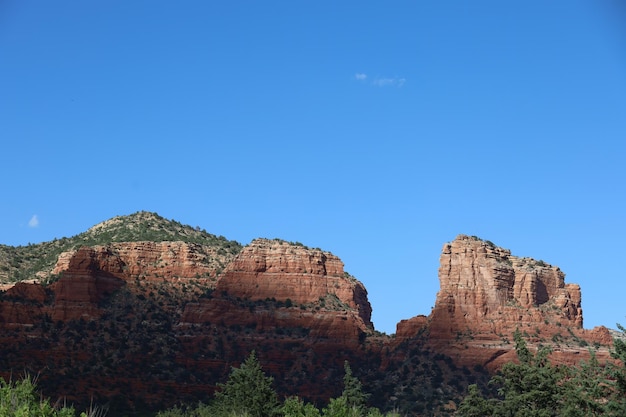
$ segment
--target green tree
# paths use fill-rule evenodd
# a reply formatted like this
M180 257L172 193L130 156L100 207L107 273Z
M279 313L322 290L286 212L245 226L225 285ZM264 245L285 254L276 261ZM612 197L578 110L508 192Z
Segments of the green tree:
M281 408L281 413L286 417L320 417L320 411L316 407L309 403L306 403L301 399L297 397L289 397L285 399L285 400Z
M232 368L228 381L224 384L218 384L219 390L215 395L215 401L214 405L219 412L226 413L248 414L252 417L268 417L277 415L279 412L279 403L275 392L272 387L273 378L265 376L253 350L249 357L243 362L239 368Z
M514 337L516 344L516 350L520 363L508 363L503 366L500 375L494 377L494 382L502 387L498 391L499 395L503 397L502 401L497 402L494 408L494 415L499 416L530 417L547 417L558 416L562 398L562 388L560 382L564 377L561 368L551 366L548 357L550 350L544 347L539 349L535 356L528 348L520 332L516 330Z
M367 400L370 396L363 391L362 385L358 378L354 377L350 366L347 360L344 363L344 368L345 374L343 380L344 387L342 395L348 407L357 409L361 411L365 409Z
M362 415L361 411L358 408L349 406L345 397L341 396L336 398L331 398L328 405L323 410L323 417L361 417Z
M563 368L553 367L548 360L549 349L542 347L535 355L530 351L520 333L516 331L514 335L515 349L520 363L508 363L503 366L499 374L493 377L489 384L499 386L497 399L485 399L475 385L470 386L468 394L459 406L457 415L463 417L491 416L496 417L555 417L560 415L565 393L563 382L566 376Z
M75 413L74 409L70 407L63 407L58 409L52 406L47 399L41 399L37 392L35 383L31 377L28 376L21 380L14 382L7 382L0 377L0 416L5 417L74 417ZM84 413L80 416L86 416Z
M327 407L323 411L324 416L335 417L356 417L365 415L367 411L366 404L369 395L364 392L360 381L353 374L348 362L344 361L344 375L343 382L344 388L340 397L331 399Z
M619 324L616 326L622 331L623 337L614 339L614 344L611 353L612 357L616 360L616 363L608 365L609 376L613 382L613 394L606 405L610 416L626 416L626 328Z
M572 367L566 369L566 378L562 383L564 392L563 401L563 415L570 417L586 417L605 416L607 411L607 398L610 398L613 390L607 378L607 373L604 367L600 365L593 351L590 351L590 360L581 362L579 366Z
M457 412L457 416L468 417L479 417L492 416L494 412L494 407L492 401L484 398L476 384L473 384L468 387L468 393L459 406Z

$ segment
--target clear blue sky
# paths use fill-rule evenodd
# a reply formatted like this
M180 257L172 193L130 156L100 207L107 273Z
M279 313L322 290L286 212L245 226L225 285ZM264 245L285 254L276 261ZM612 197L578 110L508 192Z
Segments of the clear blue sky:
M626 178L626 7L618 1L292 1L4 1L0 2L0 132L1 142L0 244L19 245L75 235L112 216L147 210L246 244L256 237L281 238L332 251L344 261L346 269L367 286L377 329L393 334L397 321L430 312L439 287L437 272L441 247L458 234L476 235L512 250L515 255L533 257L561 267L568 281L582 286L585 326L626 324L624 255Z

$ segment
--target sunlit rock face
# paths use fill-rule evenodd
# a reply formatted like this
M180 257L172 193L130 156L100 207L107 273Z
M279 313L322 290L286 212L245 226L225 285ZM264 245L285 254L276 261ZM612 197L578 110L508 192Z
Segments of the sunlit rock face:
M344 272L343 263L336 255L317 249L311 249L277 240L257 239L241 251L225 270L217 285L217 290L243 299L258 300L273 299L281 301L289 300L296 304L306 304L315 303L330 295L335 295L340 302L357 311L366 326L371 327L371 308L365 288L362 283Z
M599 328L589 331L583 329L580 287L576 284L565 284L565 275L559 268L537 260L512 256L510 251L475 237L461 235L443 247L440 259L439 275L440 287L434 308L428 320L430 342L465 364L485 364L496 367L513 358L511 336L517 329L528 337L531 342L550 343L561 338L575 337L594 342L611 343L607 328Z
M494 331L499 332L514 329L527 323L541 323L545 320L578 329L582 328L582 314L580 288L575 284L565 284L565 275L559 268L540 261L512 256L510 251L474 237L460 235L453 241L444 245L440 259L439 275L440 287L433 313L433 326L435 330L445 332L463 331L468 328L478 331Z

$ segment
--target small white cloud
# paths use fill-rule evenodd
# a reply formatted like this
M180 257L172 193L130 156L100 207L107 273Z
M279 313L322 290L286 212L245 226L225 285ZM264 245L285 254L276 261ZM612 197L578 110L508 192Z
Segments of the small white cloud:
M34 228L38 227L39 223L39 220L37 215L33 215L31 219L29 220L28 225L29 227Z
M362 73L356 73L355 76L356 80L362 81L366 80L367 76L366 74Z

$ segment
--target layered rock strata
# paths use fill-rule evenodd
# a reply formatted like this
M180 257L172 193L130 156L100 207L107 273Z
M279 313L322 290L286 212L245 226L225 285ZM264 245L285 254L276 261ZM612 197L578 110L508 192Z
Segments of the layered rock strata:
M379 391L373 393L384 401L394 401L405 395L418 379L447 366L449 376L457 366L472 369L478 365L494 370L504 362L515 359L511 334L519 329L532 344L552 344L556 361L574 363L583 358L590 344L598 344L598 357L607 357L611 338L606 327L584 331L580 287L567 283L560 268L539 261L513 256L509 251L474 237L461 235L443 247L439 272L440 288L432 314L400 321L393 337L375 333L371 320L371 308L364 285L344 271L342 260L330 253L278 240L256 239L235 256L209 246L177 242L133 242L81 248L61 255L53 272L60 278L52 284L18 283L0 293L0 376L9 377L14 369L47 370L40 378L49 395L65 396L77 393L76 401L114 397L133 406L142 401L155 410L184 399L205 399L227 377L229 370L253 350L257 351L266 371L274 376L281 394L306 396L322 403L341 392L341 372L345 359ZM426 381L439 392L455 385Z
M251 300L261 300L270 299L302 305L318 303L329 295L335 295L339 301L350 309L356 310L366 326L373 328L371 321L371 306L367 297L367 292L363 284L345 272L341 260L333 254L316 249L311 249L278 240L257 239L241 251L225 270L217 285L216 291L228 293L233 296Z
M576 284L565 283L565 274L557 267L533 259L514 256L507 250L475 237L459 235L455 240L444 245L441 253L439 272L440 290L437 295L435 306L428 320L428 329L431 343L456 358L460 363L489 365L494 368L505 362L514 358L511 341L513 333L518 330L528 337L530 342L545 343L571 338L604 344L610 343L611 339L607 329L602 327L589 331L584 330L580 287ZM413 330L414 334L420 331L421 327ZM411 333L404 328L403 334Z
M528 323L537 323L539 319L549 319L553 325L557 323L578 329L582 328L583 318L582 313L580 287L575 284L564 284L565 275L559 268L540 261L512 256L509 250L503 249L474 237L460 235L453 241L444 245L441 256L439 271L440 288L433 313L433 331L452 333L468 329L498 333Z

